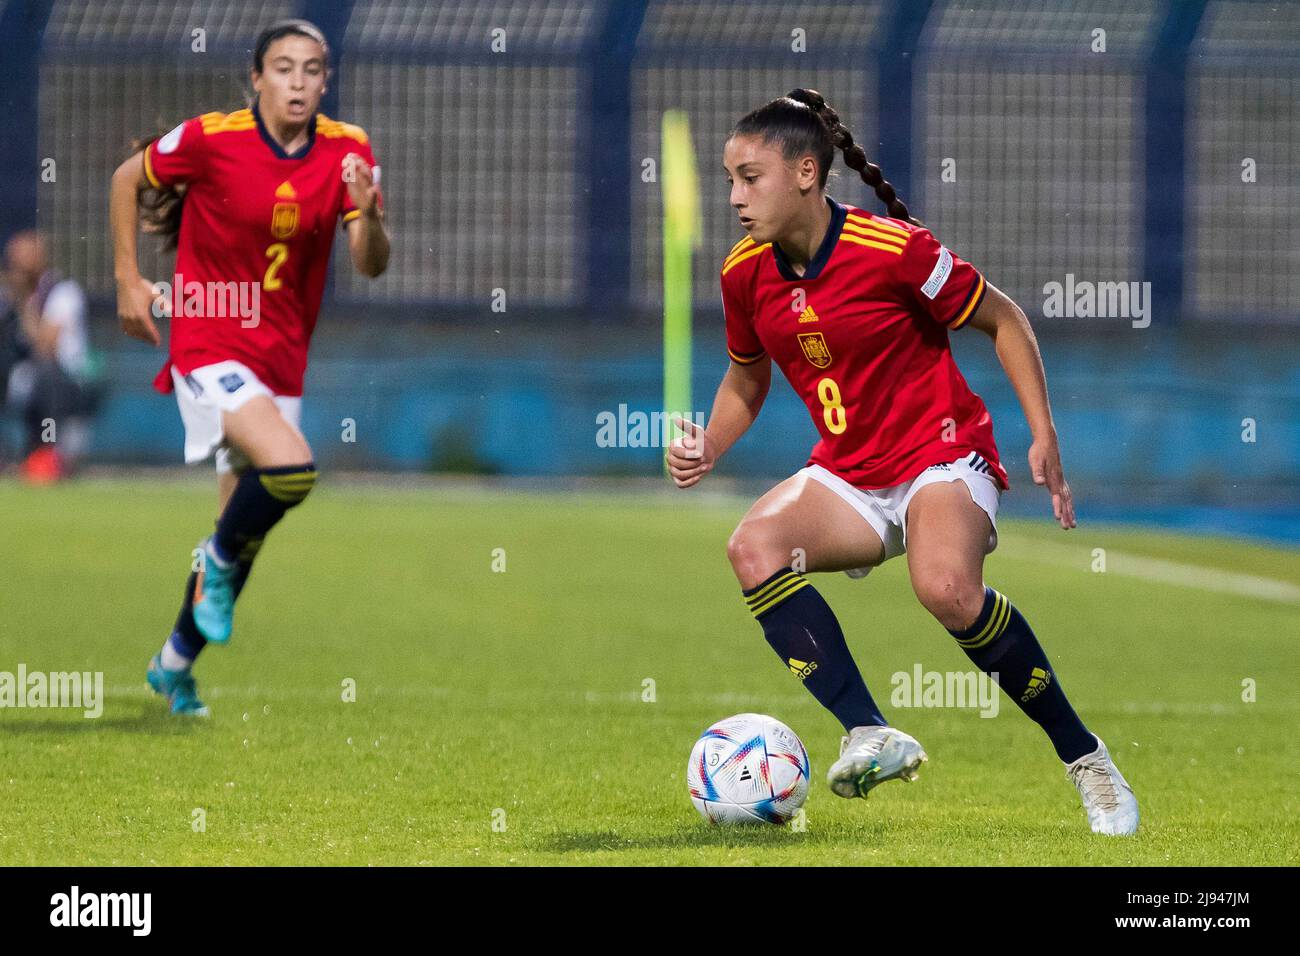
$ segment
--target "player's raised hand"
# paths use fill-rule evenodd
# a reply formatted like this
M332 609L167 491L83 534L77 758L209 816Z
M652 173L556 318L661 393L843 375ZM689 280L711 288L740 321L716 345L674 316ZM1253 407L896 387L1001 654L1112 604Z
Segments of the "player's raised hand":
M1035 439L1028 452L1028 458L1034 483L1046 486L1052 497L1054 516L1064 530L1076 527L1076 523L1072 493L1063 475L1058 443L1054 437L1046 439Z
M674 417L674 425L684 433L682 437L675 439L669 444L666 459L670 475L679 488L688 488L695 484L714 467L715 455L704 428L682 417Z
M121 329L127 335L156 346L161 345L161 338L154 320L154 304L159 302L160 314L168 314L167 302L155 291L153 283L138 275L134 280L119 283L117 287L117 311Z
M378 189L375 183L373 168L357 153L349 153L344 157L342 176L354 207L364 214L372 213L378 201Z

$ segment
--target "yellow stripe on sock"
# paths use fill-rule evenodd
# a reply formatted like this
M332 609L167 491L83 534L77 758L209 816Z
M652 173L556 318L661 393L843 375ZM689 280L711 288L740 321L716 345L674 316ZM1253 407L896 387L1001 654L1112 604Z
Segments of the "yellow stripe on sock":
M260 537L249 540L245 542L239 553L238 560L242 562L251 562L256 556L264 542L264 537Z
M959 645L968 650L977 649L990 643L1003 633L1009 620L1010 608L1010 602L999 592L995 592L995 604L989 620L979 634L967 640L958 640Z
M317 471L311 471L284 475L260 475L259 480L268 493L281 502L292 504L300 503L307 495L314 485L317 475Z
M303 482L299 481L290 482L286 481L264 481L262 484L270 490L280 491L286 493L308 490L314 485L314 481Z
M769 610L782 603L794 593L809 585L807 580L799 576L786 587L774 593L762 603L751 607L752 614L757 617Z
M756 603L764 599L774 591L777 587L793 578L799 577L797 573L791 570L765 585L753 594L746 596L745 600L751 607Z

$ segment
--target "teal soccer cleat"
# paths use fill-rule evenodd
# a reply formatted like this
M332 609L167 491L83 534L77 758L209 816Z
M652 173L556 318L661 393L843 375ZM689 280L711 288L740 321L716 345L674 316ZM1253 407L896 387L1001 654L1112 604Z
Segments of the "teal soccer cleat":
M235 586L239 571L238 563L233 561L225 567L221 567L212 555L210 539L206 539L200 544L204 551L204 568L198 574L192 604L192 613L195 624L200 633L207 641L217 644L223 644L229 641L233 626L233 612L235 600Z
M151 688L157 693L166 697L170 705L170 712L174 715L200 717L209 717L209 710L198 697L195 681L190 670L170 671L162 669L160 655L155 655L151 661L147 671L147 680Z

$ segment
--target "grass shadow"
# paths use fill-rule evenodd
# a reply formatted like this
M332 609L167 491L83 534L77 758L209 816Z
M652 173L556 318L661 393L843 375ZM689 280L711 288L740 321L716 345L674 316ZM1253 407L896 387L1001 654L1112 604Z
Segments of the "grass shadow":
M555 832L532 843L531 847L539 851L558 853L585 852L623 852L641 850L697 850L702 848L731 849L807 847L813 846L842 847L846 840L856 840L866 844L877 843L883 840L889 828L882 824L865 823L851 826L818 826L801 832L778 826L730 827L701 825L684 825L665 832L643 836L628 836L612 830L574 831Z
M160 701L136 702L136 708L121 702L115 703L110 700L104 714L97 718L87 718L76 712L70 712L61 719L5 719L0 716L0 734L11 735L25 734L36 735L46 734L67 735L111 731L177 736L195 732L197 728L206 727L209 722L201 718L182 718L172 716Z

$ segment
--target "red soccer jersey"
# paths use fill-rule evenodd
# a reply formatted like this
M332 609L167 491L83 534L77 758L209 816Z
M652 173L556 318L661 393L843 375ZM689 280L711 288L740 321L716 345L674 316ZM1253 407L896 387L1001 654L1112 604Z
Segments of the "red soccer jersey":
M721 283L729 354L735 363L750 364L769 354L808 408L822 439L811 452L809 464L819 464L860 489L884 489L914 478L929 466L954 460L974 450L987 459L1003 489L1010 483L999 461L989 412L961 375L950 350L948 331L962 327L982 302L986 282L974 268L940 245L927 229L828 200L832 215L827 235L802 277L794 273L778 245L744 239L733 248L722 265Z
M269 135L255 107L226 114L214 112L191 118L147 147L144 157L146 175L153 186L186 185L173 286L169 360L154 381L160 392L172 391L171 366L184 374L200 366L231 359L245 363L276 395L301 396L310 338L315 326L328 269L336 220L345 224L358 216L343 179L343 157L354 152L374 168L377 164L364 130L317 114L310 125L308 143L291 156Z

